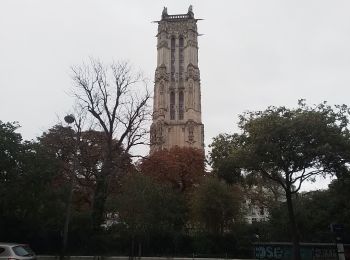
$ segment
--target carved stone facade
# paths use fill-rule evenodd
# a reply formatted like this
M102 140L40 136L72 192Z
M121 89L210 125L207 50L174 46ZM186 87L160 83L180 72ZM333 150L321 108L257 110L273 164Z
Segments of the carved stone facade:
M173 15L168 15L166 7L162 14L162 19L158 21L157 48L157 67L155 73L154 100L153 111L153 122L150 129L151 135L151 153L158 150L164 149L168 149L174 146L204 149L204 126L201 120L201 102L200 79L200 72L198 66L198 42L197 21L194 17L191 5L187 14Z

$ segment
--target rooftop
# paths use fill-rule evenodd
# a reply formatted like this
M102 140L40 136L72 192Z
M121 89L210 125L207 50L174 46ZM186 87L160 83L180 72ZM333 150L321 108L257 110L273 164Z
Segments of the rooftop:
M167 13L167 7L165 7L163 8L161 20L171 21L174 20L181 20L194 19L194 16L193 9L192 5L190 5L186 14L182 14L170 15Z

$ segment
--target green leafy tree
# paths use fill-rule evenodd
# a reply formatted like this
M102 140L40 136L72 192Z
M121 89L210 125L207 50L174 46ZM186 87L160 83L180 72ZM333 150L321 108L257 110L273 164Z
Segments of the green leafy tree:
M140 244L148 238L155 234L161 234L170 233L172 237L177 233L181 232L185 222L185 205L182 194L174 191L167 185L157 183L150 177L135 173L129 175L123 180L120 192L115 198L114 202L109 203L118 213L121 223L125 223L132 240L133 247L136 240Z
M214 137L211 145L209 145L212 149L209 153L209 162L213 169L213 173L220 179L224 180L229 184L239 184L243 190L244 196L254 205L267 208L272 208L280 202L283 192L278 184L269 179L266 179L261 176L244 171L243 172L240 166L239 157L233 157L232 154L243 147L243 138L238 134L231 135L227 134L221 134L216 137Z
M343 223L347 232L347 241L350 242L350 199L349 201L350 195L350 175L345 175L333 181L329 186L329 194L332 199L330 203L331 209L332 221L335 223Z
M343 186L344 184L339 179L331 181L332 183L327 190L321 190L306 192L297 195L294 199L294 204L296 221L298 225L301 239L308 242L324 242L328 243L333 242L334 236L330 229L330 223L340 223L344 225L345 230L349 230L350 226L350 208L349 195L347 191L349 189L349 185ZM269 226L268 232L273 239L287 239L287 231L285 227L288 225L288 216L284 209L286 204L282 203L281 205L276 207L270 211ZM346 234L349 233L345 231L345 238L344 236L345 241L349 241L350 236Z
M52 188L58 167L55 161L40 144L33 142L23 142L20 134L16 133L18 126L17 124L5 123L0 122L0 154L1 158L0 171L0 239L6 241L16 241L29 242L35 246L40 245L40 241L47 242L58 237L60 224L62 220L61 216L62 206L61 194ZM42 242L42 249L51 246Z
M242 216L241 208L242 196L240 189L236 186L230 186L216 178L211 177L207 177L197 188L193 193L193 197L191 203L192 212L195 223L199 223L200 227L212 234L218 234L222 235L226 231L230 230L235 222L239 222L241 220Z
M296 221L301 240L307 242L333 242L329 226L332 221L331 210L331 199L327 190L323 190L317 191L297 194L294 198L293 203ZM286 206L286 202L284 202L270 209L270 214L266 232L270 240L288 241L288 212L285 210Z
M3 184L10 181L16 177L16 173L20 170L20 157L22 146L21 147L22 138L20 134L15 132L19 126L17 123L4 123L0 120L0 163L1 161L0 168L0 179Z
M325 103L312 107L308 106L301 100L297 109L289 109L285 107L270 107L263 111L251 112L244 113L240 118L239 126L242 132L239 136L241 145L232 149L229 156L235 163L234 169L239 168L244 172L254 174L259 174L273 181L282 187L284 191L293 240L294 259L300 259L299 236L293 205L293 197L300 189L305 181L313 180L318 176L323 176L327 174L335 174L339 176L348 173L347 163L350 159L350 143L348 125L348 110L346 106L331 107Z
M231 159L231 155L233 151L237 150L242 144L241 139L239 134L219 134L219 135L213 138L213 143L208 146L213 149L209 152L209 162L213 168L214 171L217 171L221 164L227 159Z

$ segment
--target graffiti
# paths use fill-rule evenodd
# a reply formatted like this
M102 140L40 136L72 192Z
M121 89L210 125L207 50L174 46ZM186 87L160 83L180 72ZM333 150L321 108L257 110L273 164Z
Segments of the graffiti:
M326 259L337 259L337 253L335 248L313 248L313 258L311 258L316 260L321 259L323 260Z
M256 259L269 259L288 260L292 259L292 245L289 243L260 243L254 245L254 255ZM319 243L318 244L306 243L301 243L300 251L302 260L338 260L337 251L335 244L327 243L323 244ZM348 244L344 245L345 251L345 256L349 255L350 251L350 248Z
M267 246L259 246L255 248L255 257L259 259L282 259L283 255L283 250L281 247Z

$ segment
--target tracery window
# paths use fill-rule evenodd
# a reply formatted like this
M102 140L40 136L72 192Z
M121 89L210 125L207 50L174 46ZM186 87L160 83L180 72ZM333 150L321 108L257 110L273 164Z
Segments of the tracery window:
M180 35L179 42L179 79L182 80L183 80L184 72L184 38L181 36Z
M175 120L175 95L174 91L171 91L170 94L170 118L171 120Z
M183 91L180 91L179 94L179 120L183 120L184 116L184 95Z
M171 80L174 81L175 81L175 37L172 37L171 40Z

